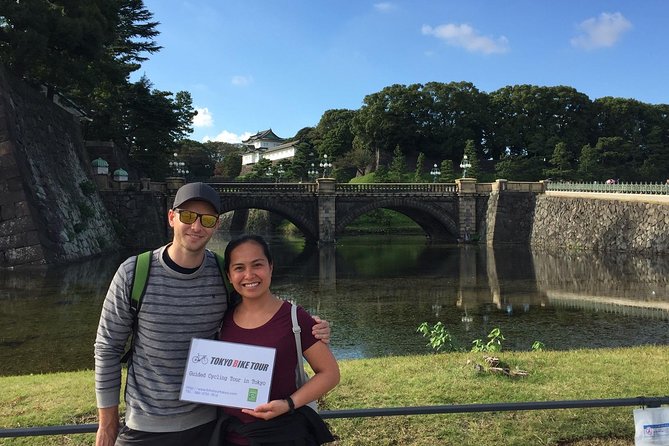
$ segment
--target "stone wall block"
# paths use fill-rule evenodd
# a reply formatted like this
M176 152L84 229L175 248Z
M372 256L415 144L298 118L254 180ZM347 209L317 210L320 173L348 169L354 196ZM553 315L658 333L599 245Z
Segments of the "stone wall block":
M42 249L40 245L35 245L31 246L27 246L6 250L4 254L5 261L10 264L42 264L46 263Z

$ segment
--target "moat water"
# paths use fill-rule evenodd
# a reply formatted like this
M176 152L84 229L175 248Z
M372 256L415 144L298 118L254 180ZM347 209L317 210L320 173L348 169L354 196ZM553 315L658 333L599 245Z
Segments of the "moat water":
M270 238L275 259L273 291L283 298L293 300L311 312L329 320L333 326L332 348L337 358L342 359L431 353L426 339L416 332L418 324L443 322L460 348L469 349L474 339L485 339L490 330L498 326L506 339L502 348L509 350L530 350L533 341L540 341L549 349L557 350L629 346L651 344L669 345L669 258L570 252L550 253L518 248L494 249L473 245L460 246L427 243L423 236L354 236L340 239L335 247L323 248L305 247L303 239ZM93 344L101 306L109 283L118 265L129 253L124 253L65 266L16 270L0 270L0 375L8 375L89 369L93 367ZM213 248L222 252L228 237L221 232L212 243Z

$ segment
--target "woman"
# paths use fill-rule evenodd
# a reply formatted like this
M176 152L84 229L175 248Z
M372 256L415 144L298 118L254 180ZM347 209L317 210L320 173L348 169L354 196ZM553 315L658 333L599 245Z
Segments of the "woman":
M304 356L316 374L301 388L297 389L295 372L298 359L290 312L291 304L276 297L270 290L273 268L272 258L268 245L262 237L254 235L246 235L228 243L225 252L225 268L231 284L241 297L241 301L224 317L220 340L276 348L276 357L271 386L269 402L250 409L223 408L224 413L231 416L226 426L226 445L262 444L264 438L273 445L283 444L288 445L298 444L315 445L334 440L324 423L314 411L306 406L310 402L316 400L336 386L340 378L338 365L327 345L317 340L311 333L311 328L315 322L304 309L298 307L298 319L301 329L301 340Z

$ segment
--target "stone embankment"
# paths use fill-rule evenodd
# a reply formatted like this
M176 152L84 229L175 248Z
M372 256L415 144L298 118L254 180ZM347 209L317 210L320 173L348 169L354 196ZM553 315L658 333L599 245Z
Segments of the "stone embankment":
M35 264L66 263L118 248L118 240L107 211L90 179L91 169L78 126L72 115L47 100L38 91L13 77L0 68L0 266Z
M553 250L622 251L647 254L660 253L669 253L669 197L663 196L620 194L590 194L549 192L544 195L538 195L536 199L531 237L531 246Z

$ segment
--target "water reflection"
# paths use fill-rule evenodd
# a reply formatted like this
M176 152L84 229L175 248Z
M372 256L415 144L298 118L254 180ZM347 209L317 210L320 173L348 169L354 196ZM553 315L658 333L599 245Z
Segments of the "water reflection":
M669 259L587 254L553 254L517 248L491 249L486 247L427 244L423 237L375 237L344 238L334 247L317 249L298 239L270 238L275 259L274 291L282 297L294 300L312 312L330 320L334 327L332 347L338 358L370 357L394 354L427 353L426 341L416 333L416 328L423 320L431 323L442 321L462 348L469 348L472 340L485 337L493 327L500 327L507 340L504 348L527 350L536 339L551 349L649 344L669 344L669 291L667 281ZM92 368L92 346L100 310L107 287L116 268L127 255L121 254L62 267L0 272L0 374L16 374ZM222 251L228 241L223 233L213 241L213 248Z

